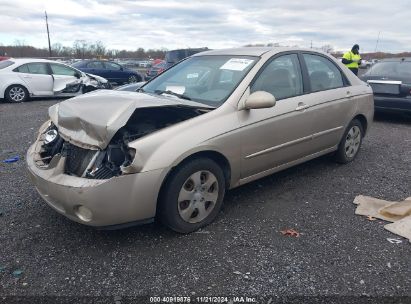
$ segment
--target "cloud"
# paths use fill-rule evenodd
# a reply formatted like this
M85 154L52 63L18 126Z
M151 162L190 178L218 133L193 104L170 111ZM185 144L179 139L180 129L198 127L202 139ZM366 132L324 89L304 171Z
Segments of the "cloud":
M364 1L319 0L315 1L293 0L261 0L257 1L241 0L208 0L204 1L166 0L135 1L121 0L77 0L48 0L40 1L18 0L10 1L0 0L0 44L11 44L16 40L21 40L38 47L45 47L47 43L44 20L44 10L48 12L52 43L59 42L65 45L72 45L76 39L93 41L100 40L109 48L134 49L141 48L166 48L205 47L213 48L236 47L251 43L279 43L283 45L298 45L302 47L331 45L338 50L347 50L355 43L360 44L362 51L374 51L378 34L381 32L378 50L394 52L411 50L411 41L408 31L411 26L409 15L409 2L405 0L398 0L393 4L384 0Z

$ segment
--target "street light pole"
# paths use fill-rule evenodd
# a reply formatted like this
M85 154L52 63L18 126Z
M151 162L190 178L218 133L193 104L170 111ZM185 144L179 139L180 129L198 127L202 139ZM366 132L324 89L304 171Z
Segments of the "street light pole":
M50 39L49 31L48 20L47 12L45 10L46 29L47 28L48 43L49 49L49 57L52 57L52 53Z

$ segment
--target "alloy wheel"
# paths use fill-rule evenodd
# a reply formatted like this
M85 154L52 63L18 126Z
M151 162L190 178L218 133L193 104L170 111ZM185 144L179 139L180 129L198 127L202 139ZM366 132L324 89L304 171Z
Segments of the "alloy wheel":
M9 91L9 95L10 99L14 102L20 102L24 100L26 96L26 94L23 88L21 87L12 87Z
M134 83L138 81L137 77L133 75L131 75L130 77L129 75L128 82L130 83Z

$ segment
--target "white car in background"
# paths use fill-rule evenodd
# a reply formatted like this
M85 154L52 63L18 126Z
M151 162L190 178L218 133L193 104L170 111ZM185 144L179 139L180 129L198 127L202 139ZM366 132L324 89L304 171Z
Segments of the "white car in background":
M0 62L0 99L3 98L10 102L23 102L27 100L31 97L75 96L98 89L108 89L112 87L107 80L101 77L91 74L87 74L67 65L53 61L41 59L11 59Z

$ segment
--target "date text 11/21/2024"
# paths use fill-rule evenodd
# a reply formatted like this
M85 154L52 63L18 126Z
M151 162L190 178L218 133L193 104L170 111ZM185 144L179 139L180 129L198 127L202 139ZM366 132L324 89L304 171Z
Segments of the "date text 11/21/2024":
M149 298L150 303L257 303L257 299L255 297L241 296L226 297L222 296L198 296L194 297L184 296L168 296L162 297L158 296L154 296Z

